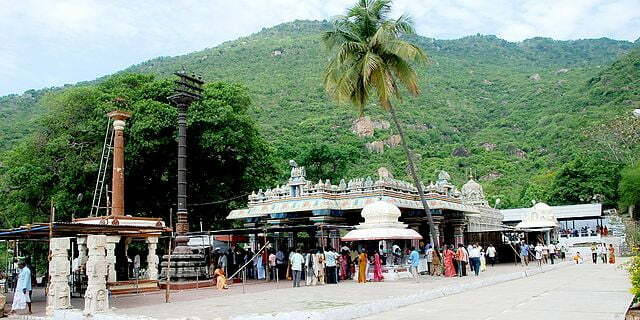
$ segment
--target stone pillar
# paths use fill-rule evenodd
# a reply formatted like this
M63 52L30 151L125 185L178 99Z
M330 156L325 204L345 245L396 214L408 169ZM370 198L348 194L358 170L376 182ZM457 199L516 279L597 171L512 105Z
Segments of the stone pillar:
M88 258L87 249L87 238L85 237L77 237L78 262L79 268L80 270L84 270Z
M113 161L112 184L112 208L111 215L118 216L124 215L124 129L126 124L125 120L129 118L131 114L121 111L114 111L107 114L113 121L114 136L113 149Z
M454 240L455 244L453 244L457 247L460 244L464 244L464 224L456 223L453 225L454 229Z
M85 294L84 315L91 315L95 313L107 311L109 309L108 292L106 288L106 283L105 279L108 271L105 250L107 243L107 236L103 235L88 235L87 244L89 251L89 259L88 257L86 272L88 280L87 288Z
M444 236L444 225L441 223L436 223L436 230L437 234L435 238L438 239L440 246L443 246L445 241Z
M69 283L70 265L68 254L68 250L70 249L70 238L52 238L50 241L50 249L51 259L49 265L49 271L50 279L48 287L46 314L50 316L53 315L54 310L71 308Z
M116 282L117 280L116 270L115 266L116 262L115 249L120 240L120 236L107 236L105 241L107 242L105 246L106 250L107 274L107 282Z
M150 280L158 280L158 268L159 258L156 253L157 246L158 242L158 237L149 237L145 239L148 246L148 253L147 260L148 264L147 269L148 276Z

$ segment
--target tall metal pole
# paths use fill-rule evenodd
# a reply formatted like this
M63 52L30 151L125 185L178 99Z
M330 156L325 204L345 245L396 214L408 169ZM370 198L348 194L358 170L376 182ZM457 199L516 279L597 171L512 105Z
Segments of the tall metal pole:
M183 72L174 73L181 78L176 83L178 86L176 93L168 98L177 107L178 115L178 160L177 177L178 191L177 198L178 202L177 209L176 238L176 245L174 249L174 253L179 254L189 254L190 250L187 245L189 240L187 235L189 228L187 206L187 111L192 102L201 98L200 94L203 90L201 87L204 82L200 79L194 76L190 76Z

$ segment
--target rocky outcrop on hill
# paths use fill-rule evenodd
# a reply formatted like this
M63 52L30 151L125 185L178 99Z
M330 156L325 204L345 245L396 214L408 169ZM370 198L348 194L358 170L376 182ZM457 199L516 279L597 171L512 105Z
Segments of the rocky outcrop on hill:
M452 151L451 155L457 157L467 157L471 155L471 153L466 148L462 147L457 147Z
M377 140L369 143L366 143L365 146L368 151L372 153L377 153L381 154L384 153L384 142L382 141Z

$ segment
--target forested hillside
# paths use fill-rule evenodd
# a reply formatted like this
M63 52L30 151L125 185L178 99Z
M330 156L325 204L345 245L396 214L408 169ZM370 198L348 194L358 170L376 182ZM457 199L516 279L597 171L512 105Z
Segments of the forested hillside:
M430 61L418 67L422 95L398 103L400 117L407 127L410 146L419 156L420 175L427 184L440 168L449 171L457 184L462 184L470 173L477 176L492 202L499 197L503 207L527 205L532 199L562 203L580 201L566 196L578 192L573 189L563 189L561 177L570 176L567 166L572 165L591 177L590 187L579 192L604 194L608 203L615 204L619 168L624 164L601 161L601 149L597 149L586 132L590 128L607 120L630 115L630 110L638 107L639 55L634 43L607 39L560 41L538 37L514 44L493 36L475 35L455 40L438 40L417 36L410 39L425 49ZM389 168L396 177L405 178L406 160L394 137L394 129L386 125L387 118L373 102L368 109L372 122L363 121L364 127L374 129L372 134L361 131L357 135L352 128L358 115L351 107L337 105L326 96L322 83L322 73L329 56L320 42L320 33L329 26L324 22L297 21L266 29L258 33L184 56L158 58L131 67L123 72L150 73L165 77L182 68L202 75L206 81L239 82L247 88L253 104L249 111L265 139L271 144L275 161L283 179L287 174L286 159L294 159L307 166L310 179L326 178L335 179L374 175L380 165ZM0 148L7 148L36 121L24 127L17 125L44 111L37 104L41 90L27 95L0 98L0 110L6 123L0 128L3 136Z

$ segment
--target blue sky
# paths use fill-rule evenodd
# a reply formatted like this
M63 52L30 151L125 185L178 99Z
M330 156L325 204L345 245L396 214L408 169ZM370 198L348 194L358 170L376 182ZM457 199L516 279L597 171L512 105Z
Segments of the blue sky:
M256 32L262 28L297 19L326 19L341 13L353 0L122 0L0 0L0 95L88 80L115 72L131 65L159 56L174 56L214 46L222 42ZM536 36L569 39L606 37L632 41L640 37L640 0L536 0L530 1L488 0L395 0L394 14L407 13L414 17L418 34L438 38L456 38L476 33L493 34L511 41L517 41Z

